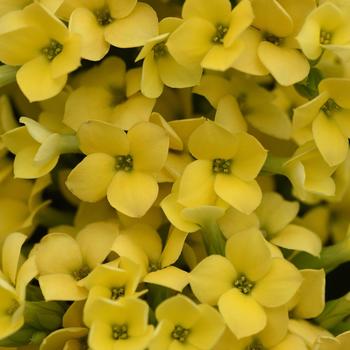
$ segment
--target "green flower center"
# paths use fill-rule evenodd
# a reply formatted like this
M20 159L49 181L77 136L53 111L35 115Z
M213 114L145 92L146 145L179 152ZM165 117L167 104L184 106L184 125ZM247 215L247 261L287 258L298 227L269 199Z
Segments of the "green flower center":
M73 277L78 281L86 277L91 271L91 270L86 264L79 269L73 272Z
M270 33L265 33L264 35L264 39L269 42L277 46L280 46L283 40L283 39L274 35Z
M172 338L177 340L182 343L184 343L186 340L190 332L190 330L183 327L179 325L176 325L174 328L174 329L171 334Z
M150 262L148 267L148 271L151 272L152 272L160 270L161 267L159 263L157 262Z
M245 275L241 275L238 279L235 280L234 285L235 288L239 289L240 292L247 295L247 294L251 294L250 293L254 287L254 283L248 279Z
M110 12L108 8L102 8L94 11L95 16L97 21L100 26L105 26L113 22L113 18L111 16Z
M55 57L61 53L63 49L63 45L54 39L51 39L49 45L41 49L43 55L50 61L52 61Z
M117 157L117 161L115 166L116 170L121 170L127 172L129 172L133 170L133 157L130 155L122 155Z
M125 324L121 325L113 325L112 328L112 335L113 339L118 340L123 340L128 339L128 326Z
M20 305L18 301L14 299L12 299L9 306L6 310L7 311L5 311L8 316L12 316L19 307Z
M245 350L266 350L266 349L259 340L255 339L256 340L252 340L254 341L246 347Z
M154 57L156 59L166 56L168 54L168 50L166 46L166 43L164 41L157 44L153 47Z
M228 31L229 27L221 24L218 24L216 27L216 32L212 38L212 42L216 44L223 44L224 38Z
M330 45L332 40L333 34L334 33L323 30L321 30L320 33L320 44L325 45Z
M326 102L321 108L321 109L327 116L331 116L331 114L335 111L341 111L342 108L332 99L331 98L326 101Z
M226 159L216 158L218 159L214 159L212 163L212 170L214 174L222 173L223 174L230 174L231 172L231 168L232 160L230 159Z
M111 289L111 298L112 300L116 300L125 295L125 288L123 287L115 287Z

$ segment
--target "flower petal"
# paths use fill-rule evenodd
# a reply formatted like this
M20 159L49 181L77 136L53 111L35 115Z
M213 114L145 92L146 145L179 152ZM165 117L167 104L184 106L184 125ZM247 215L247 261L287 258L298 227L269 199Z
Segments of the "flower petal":
M157 98L162 94L163 90L163 83L161 79L158 71L158 67L154 58L154 53L150 52L145 58L143 64L142 73L141 86L141 90L144 95L149 98Z
M133 217L142 217L156 200L158 193L158 185L153 176L134 170L129 173L122 171L117 172L109 186L107 192L107 197L110 204L116 209L126 215Z
M231 262L239 274L245 274L247 278L253 281L256 281L263 277L269 271L272 262L269 248L261 232L256 228L252 228L248 230L239 232L229 238L226 244L226 256Z
M144 277L143 281L147 283L151 283L159 285L181 292L185 286L189 283L188 277L188 273L174 266L169 266L162 269L149 273Z
M327 163L331 166L338 165L344 161L348 152L348 140L346 136L341 131L336 123L333 118L327 116L322 112L320 112L313 122L312 126L312 130L315 142L320 152Z
M293 297L300 286L302 281L302 277L299 271L289 262L283 259L277 258L273 258L271 268L270 270L261 280L257 281L252 291L252 295L258 302L267 307L278 307L285 304Z
M278 83L284 86L289 86L304 79L308 75L310 67L306 58L298 51L294 49L283 47L279 47L269 42L264 41L259 46L258 51L258 55L261 61L264 65L271 73ZM286 66L288 66L288 70L285 70Z
M219 255L210 255L201 261L191 272L189 276L191 288L195 296L203 303L207 303L213 305L217 304L219 297L232 288L233 283L237 276L237 273L229 260Z
M106 27L105 32L105 39L112 45L121 48L126 48L143 46L149 39L157 35L158 25L157 14L152 8L152 7L145 3L139 2L128 16L121 19L118 19Z
M205 19L211 22L215 25L223 22L229 18L231 11L231 3L227 0L208 0L204 2L200 0L187 0L184 4L182 10L182 18L186 19L194 17L201 18Z
M244 295L237 288L232 288L220 297L218 304L219 310L223 317L227 325L238 339L255 334L262 330L266 326L267 318L264 309L250 296Z
M115 158L103 153L93 153L85 157L70 173L66 181L67 188L80 199L87 202L96 202L102 199L106 196L107 190L116 172L115 167Z
M238 177L231 175L221 174L217 174L215 178L214 186L215 192L217 195L228 203L233 207L243 213L248 214L252 213L258 206L260 204L262 196L261 190L258 184L255 180L251 181L241 181Z
M117 2L113 0L107 0L108 8L110 9L111 15L112 17L117 19L122 18L127 16L132 12L135 7L137 3L137 0L118 0Z

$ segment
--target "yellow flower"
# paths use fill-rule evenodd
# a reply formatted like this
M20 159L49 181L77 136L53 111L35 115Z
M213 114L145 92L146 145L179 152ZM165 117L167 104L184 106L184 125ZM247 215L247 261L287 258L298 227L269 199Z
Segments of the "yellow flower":
M169 36L167 43L167 48L176 61L183 65L188 67L195 64L199 64L204 68L224 71L229 68L241 52L243 47L243 43L240 39L241 34L253 21L253 12L251 6L250 1L244 0L232 9L229 0L208 0L204 2L200 0L186 0L183 6L182 15L185 21Z
M188 284L188 273L172 265L177 261L180 256L187 233L174 229L170 230L165 246L162 249L162 242L160 237L156 231L150 226L138 224L121 231L111 248L120 256L129 258L141 267L142 281L163 286L180 291Z
M139 122L144 121L148 121L153 108L156 101L142 95L140 91L141 69L132 69L126 72L126 65L120 58L111 56L103 60L101 64L90 69L76 76L72 83L76 88L69 96L65 107L65 111L63 120L65 124L76 130L81 126L83 122L90 120L99 120L111 123L125 130L127 130Z
M2 246L2 252L1 256L2 260L0 274L0 339L3 339L19 330L24 323L24 312L26 293L26 286L37 274L37 270L35 264L34 259L30 258L21 264L21 248L26 239L26 236L20 233L12 233L7 237Z
M247 213L251 213L260 204L261 198L261 190L255 179L263 165L265 161L267 152L254 137L246 133L239 133L233 134L216 124L210 121L206 121L195 130L191 135L189 139L189 149L191 153L197 160L194 161L185 168L180 181L178 202L186 207L190 207L206 205L211 205L216 202L217 196L238 210Z
M304 79L309 73L309 64L305 56L297 50L298 46L294 38L308 13L315 7L314 0L309 0L301 2L297 2L290 0L253 0L252 5L255 17L252 26L242 35L242 39L248 43L238 59L234 62L232 66L237 69L250 74L259 75L266 75L269 71L279 84L286 86L291 85ZM265 16L268 11L269 16Z
M349 58L350 53L349 48L350 39L348 35L348 9L339 7L337 4L327 1L316 8L308 15L302 28L297 37L297 39L304 54L310 59L315 60L321 55L324 50L329 50L344 58Z
M289 302L301 285L302 277L298 270L290 263L282 258L272 258L269 248L261 233L256 229L252 229L234 235L226 242L226 256L212 255L201 261L190 273L190 283L193 293L201 302L213 305L217 305L227 325L238 339L258 333L266 327L267 319L264 308L274 308L282 306Z
M51 332L43 341L40 345L40 350L50 350L54 349L61 350L81 350L87 345L84 341L88 334L88 329L81 327L67 327L69 328L64 328Z
M80 64L80 40L78 35L69 32L65 25L38 4L31 4L22 10L11 12L4 16L0 20L0 60L8 65L21 66L16 75L18 85L29 100L34 101L43 100L55 96L62 90L66 83L68 74L76 69ZM23 41L24 36L26 38L24 43Z
M224 330L224 323L222 318L218 312L211 306L203 304L197 305L190 299L183 295L179 294L162 302L156 309L156 317L158 321L158 325L155 331L154 336L149 346L149 350L186 349L193 349L210 350L217 341Z
M43 294L46 300L79 300L86 299L88 293L86 289L79 284L79 281L86 277L96 266L102 263L109 253L113 242L118 232L118 226L112 222L98 222L88 225L79 232L75 239L71 236L65 233L50 233L44 236L38 245L34 248L33 253L39 273L39 283Z
M98 61L106 55L111 45L122 48L138 47L144 45L147 40L157 35L157 14L148 4L134 0L111 1L109 0L93 0L85 1L81 0L73 4L74 10L71 14L69 20L69 27L72 32L80 34L82 41L82 57L94 61Z
M319 90L320 94L315 98L307 103L295 109L293 117L293 125L296 130L307 129L311 138L315 141L316 145L326 162L331 166L339 165L345 160L348 152L348 139L350 136L350 127L349 118L350 114L349 93L350 80L342 78L329 78L323 80L319 85Z
M280 247L300 251L305 251L312 255L319 256L322 246L320 238L313 232L302 226L291 223L296 217L299 210L299 203L286 201L278 193L272 192L266 192L263 196L261 203L254 213L247 215L238 212L232 208L228 210L224 216L219 220L219 224L225 236L229 237L236 233L252 227L259 228L267 240Z
M96 300L94 304L93 319L84 321L90 329L88 339L89 347L93 350L97 350L102 348L105 350L113 350L119 348L127 350L144 350L148 345L153 334L153 326L147 324L148 316L148 306L146 302L135 298L125 298L119 304L109 300L103 299Z
M154 174L160 171L164 164L168 153L169 137L159 126L146 122L139 123L130 129L127 134L120 129L110 124L97 121L91 121L82 125L78 132L81 150L87 155L71 172L66 182L67 187L79 198L88 202L97 202L107 196L109 203L117 210L131 217L142 217L156 200L158 193L158 185Z
M0 16L2 16L10 12L17 10L19 10L30 4L33 1L31 0L13 0L11 1L2 1L0 5Z
M141 90L144 95L151 98L159 97L162 94L164 85L174 88L181 88L190 87L198 84L202 73L202 69L199 65L185 66L178 63L169 52L167 45L167 39L171 33L179 27L183 21L179 18L164 18L159 24L159 35L149 40L140 52L136 59L136 61L144 59L143 64L141 86Z
M262 132L280 139L289 139L291 135L292 127L289 116L282 109L277 107L274 103L274 95L260 86L253 80L236 73L231 76L230 80L224 78L213 74L205 74L202 78L199 86L197 86L192 90L196 93L205 96L211 104L216 110L215 121L222 126L232 132L247 131L248 127L248 123L258 130Z

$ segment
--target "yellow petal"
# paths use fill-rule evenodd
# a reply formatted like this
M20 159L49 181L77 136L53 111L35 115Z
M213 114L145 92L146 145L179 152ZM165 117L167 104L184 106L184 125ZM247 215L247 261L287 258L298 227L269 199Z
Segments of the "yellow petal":
M5 275L9 277L10 281L15 284L17 272L19 265L19 261L21 250L23 244L28 237L21 233L13 233L8 236L3 243L2 250L2 271Z
M143 281L147 283L151 283L163 286L181 292L185 286L189 283L188 277L188 273L176 267L172 266L169 266L162 269L149 273L144 277Z
M118 225L115 223L105 221L107 222L96 222L89 224L82 229L76 236L76 240L79 245L84 261L91 269L102 263L107 256L111 252L111 247L118 233ZM96 232L98 232L98 240L96 237Z
M253 23L253 26L259 28L259 29L279 37L285 37L291 34L293 29L293 23L292 19L282 6L280 5L278 1L264 0L253 0L252 5L255 16ZM266 13L269 13L269 18L266 17ZM270 20L270 18L274 20Z
M304 79L308 75L310 67L306 58L298 51L294 49L283 47L279 47L269 42L264 41L259 46L258 51L258 55L261 61L277 81L280 84L284 86L289 86ZM285 69L286 65L288 66L288 70Z
M77 133L79 140L79 146L82 151L86 154L95 153L104 153L113 156L124 155L128 154L129 150L129 144L128 139L124 131L119 128L107 123L100 121L91 120L82 124Z
M214 44L211 42L211 38L215 35L216 30L215 26L209 22L200 18L190 18L180 25L169 37L167 43L167 48L176 61L187 67L199 64L205 55Z
M91 11L84 7L80 7L75 9L72 13L70 17L69 23L69 27L72 32L80 34L81 38L81 56L86 59L94 61L98 61L102 59L107 53L109 49L109 44L105 41L104 36L104 27L99 26L95 15Z
M213 160L217 158L228 159L232 159L236 151L237 145L237 140L232 134L222 127L215 123L210 121L206 121L193 131L189 139L188 146L190 151L192 155L198 159L206 159Z
M237 277L237 273L228 259L218 255L211 255L201 261L192 271L189 277L191 288L195 296L203 303L207 303L213 305L217 304L219 297L232 288L233 283ZM207 287L209 283L210 288Z
M219 338L225 329L225 325L222 317L214 308L204 304L198 306L199 310L201 311L201 315L197 322L191 327L191 331L187 339L188 342L201 349L209 348L211 349L217 342Z
M141 90L144 95L149 98L157 98L162 94L163 90L163 83L161 79L159 74L157 65L154 58L154 53L152 52L146 56L143 63L142 75L141 86Z
M186 232L178 230L179 229L172 228L170 231L165 245L161 256L161 266L163 267L168 266L175 263L180 256L182 251L183 246L188 234Z
M261 280L257 281L252 291L252 295L258 302L267 307L277 307L285 304L293 297L300 286L302 281L302 277L299 271L289 262L283 259L277 258L273 258L271 268L269 271Z
M292 220L296 217L299 210L299 206L298 202L294 201L294 202L284 200L280 194L273 192L266 192L263 196L262 201L259 207L257 208L256 213L259 218L261 228L267 231L268 234L274 234L286 227Z
M215 201L216 197L214 190L214 184L215 178L212 172L212 165L210 161L202 160L197 160L188 165L185 169L181 178L180 183L178 198L178 202L184 206L189 207L205 205L210 205Z
M77 281L71 275L60 273L55 273L57 274L52 274L40 276L38 280L39 280L40 287L46 301L47 300L65 300L69 301L86 299L88 293L86 289L77 285Z
M63 75L55 79L52 75L50 62L42 55L24 64L18 71L16 77L18 85L24 94L29 100L31 102L43 100L50 98L58 94L62 90L66 83L67 79L67 75Z
M296 350L306 350L308 349L305 343L302 339L302 338L297 336L293 334L288 334L284 340L277 345L272 348L274 350L287 350L291 349Z
M167 157L169 144L169 137L162 128L152 123L146 122L139 123L129 130L127 136L130 143L130 154L133 156L134 168L136 170L154 173L161 170L165 163Z
M66 343L70 340L76 339L78 341L89 333L87 328L70 327L72 328L59 329L49 334L43 341L40 346L41 346L42 350L57 350L59 349L72 350L75 348L66 348Z
M144 96L140 93L136 93L124 102L119 104L114 108L113 113L109 121L114 125L124 130L128 130L138 123L148 121L156 101L155 99L148 98Z
M211 22L215 25L219 23L225 24L229 17L231 12L231 3L227 0L208 0L204 2L200 0L187 0L184 4L182 10L182 18L187 19L193 17L203 18Z
M250 296L245 295L235 288L228 291L220 297L218 304L219 310L223 317L227 325L233 333L238 339L255 334L262 330L266 326L267 320L264 309Z
M99 86L84 86L72 92L66 102L65 111L63 122L74 130L77 130L83 122L90 120L99 120L107 122L112 114L112 108L111 106L113 97L111 93L105 89Z
M226 255L233 265L239 274L244 274L249 280L255 281L261 278L269 271L272 262L271 258L271 254L267 244L260 231L255 228L251 228L251 229L237 233L230 237L226 244Z
M147 4L139 2L128 16L117 20L105 28L105 39L112 45L121 48L126 48L142 46L146 43L147 40L157 35L158 26L157 13ZM136 22L138 25L134 26Z
M201 61L201 66L206 69L224 71L231 67L236 58L242 53L243 47L243 43L240 41L235 41L231 46L227 47L223 45L213 45Z
M304 251L310 254L315 256L319 256L322 247L322 243L319 237L313 232L301 226L295 225L290 224L280 231L271 241L273 243L281 247L293 250Z
M232 167L232 173L236 176L243 180L252 180L256 178L265 162L267 156L267 152L264 148L256 138L247 133L241 133L236 134L237 144L237 150L234 156Z
M158 186L156 181L153 176L134 170L129 173L122 171L118 171L114 177L108 188L107 197L110 204L116 209L124 214L133 217L142 217L152 205L156 199L158 194Z
M111 16L116 19L125 17L129 15L135 7L137 3L137 0L120 0L116 2L112 0L107 0L108 7L111 13Z
M338 126L332 118L328 117L321 111L315 119L312 125L312 130L315 142L322 156L329 165L332 166L338 165L344 161L348 152L348 140L346 136L342 133Z
M176 62L173 57L168 54L168 55L159 58L157 61L160 78L165 85L174 88L182 88L191 87L199 84L200 79L202 74L202 70L199 65L190 67L183 66Z
M319 85L319 89L320 93L327 91L332 99L339 105L344 108L348 109L350 108L349 97L349 88L350 80L346 78L329 78L321 81Z
M252 213L258 206L260 204L262 196L261 190L258 184L255 180L251 181L242 181L237 177L233 175L217 174L215 178L214 186L215 192L220 198L224 200L228 203L233 207L243 213L248 214Z
M115 158L103 153L94 153L87 156L72 170L67 179L66 184L67 188L80 199L89 202L96 202L102 199L106 196L107 190L115 174ZM97 172L99 176L96 176Z
M325 304L325 270L313 270L309 269L307 270L300 270L303 277L303 281L301 286L298 292L298 301L296 305L293 310L293 314L297 318L312 318L316 317L323 311Z

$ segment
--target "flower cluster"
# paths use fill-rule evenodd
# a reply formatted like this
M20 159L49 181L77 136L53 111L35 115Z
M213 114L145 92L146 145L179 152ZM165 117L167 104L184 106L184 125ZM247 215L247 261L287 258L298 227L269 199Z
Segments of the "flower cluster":
M343 282L349 273L350 251L350 0L0 0L0 349L39 350L349 350L350 346L350 290Z

